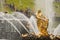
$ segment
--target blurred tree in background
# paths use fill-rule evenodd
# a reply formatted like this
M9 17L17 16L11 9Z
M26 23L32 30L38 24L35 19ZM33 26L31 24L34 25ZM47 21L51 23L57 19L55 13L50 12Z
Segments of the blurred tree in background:
M34 0L4 0L4 5L3 3L4 9L4 11L9 11L9 12L18 10L18 11L22 9L25 10L27 7L31 9L34 7Z
M60 14L60 0L55 0L54 3L54 8L56 13Z

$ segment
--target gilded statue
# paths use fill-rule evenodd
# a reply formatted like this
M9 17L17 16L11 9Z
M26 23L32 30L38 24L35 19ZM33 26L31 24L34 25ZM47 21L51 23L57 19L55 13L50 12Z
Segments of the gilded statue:
M41 35L44 36L48 36L47 27L48 29L48 20L41 12L41 10L38 10L37 14L36 12L37 24L37 25Z

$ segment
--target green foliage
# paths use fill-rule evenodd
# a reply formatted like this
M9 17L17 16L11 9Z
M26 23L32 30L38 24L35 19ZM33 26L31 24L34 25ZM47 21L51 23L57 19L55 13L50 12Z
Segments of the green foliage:
M60 13L60 2L58 2L54 1L54 8L56 13Z
M27 8L28 7L32 9L34 6L34 0L6 0L6 4L10 4L8 5L13 4L14 4L15 9L19 9L18 10Z

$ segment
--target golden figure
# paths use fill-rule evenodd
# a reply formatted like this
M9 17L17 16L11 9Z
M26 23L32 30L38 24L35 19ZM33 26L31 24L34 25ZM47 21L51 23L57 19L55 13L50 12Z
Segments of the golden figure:
M38 10L37 14L36 15L37 21L37 25L41 35L44 36L48 36L47 27L48 29L48 19L44 16L42 15L41 10Z

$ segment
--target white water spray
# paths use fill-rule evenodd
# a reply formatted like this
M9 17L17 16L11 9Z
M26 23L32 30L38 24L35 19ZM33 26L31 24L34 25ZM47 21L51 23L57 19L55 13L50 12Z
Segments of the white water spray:
M57 27L57 29L56 27L53 33L53 35L57 36L60 35L60 23Z
M4 18L7 22L11 24L13 28L15 28L16 31L21 35L20 31L19 31L13 23L8 20L5 19L8 19L3 16L5 15L1 15L0 17ZM4 14L3 12L2 14Z
M30 33L27 29L22 22L12 15L10 15L14 18L12 19L17 19L17 20L27 32ZM23 20L23 19L22 18L22 20Z
M34 27L35 32L37 35L41 32L38 30L37 24L37 21L35 17L33 16L32 15L30 19L32 23L32 24Z
M38 35L39 31L38 32L36 27L38 26L35 26L35 24L33 25L29 18L29 19L24 15L24 17L27 19L27 21L29 21L29 23L31 27L30 27L32 29L32 31L34 31L35 35ZM35 28L34 27L35 26ZM19 14L20 15L20 14ZM32 19L31 20L32 20ZM35 20L36 21L36 20ZM35 28L36 28L36 29Z
M31 21L32 19L31 20L21 13L23 13L15 12L17 16L17 15L23 17L26 19L26 21L28 21L28 24L29 24L29 30L30 30L30 32L34 32L37 35L39 32L37 28L37 25L36 22L35 22L36 20L35 21L33 19L34 23L32 23L32 21ZM33 24L35 24L33 25Z

